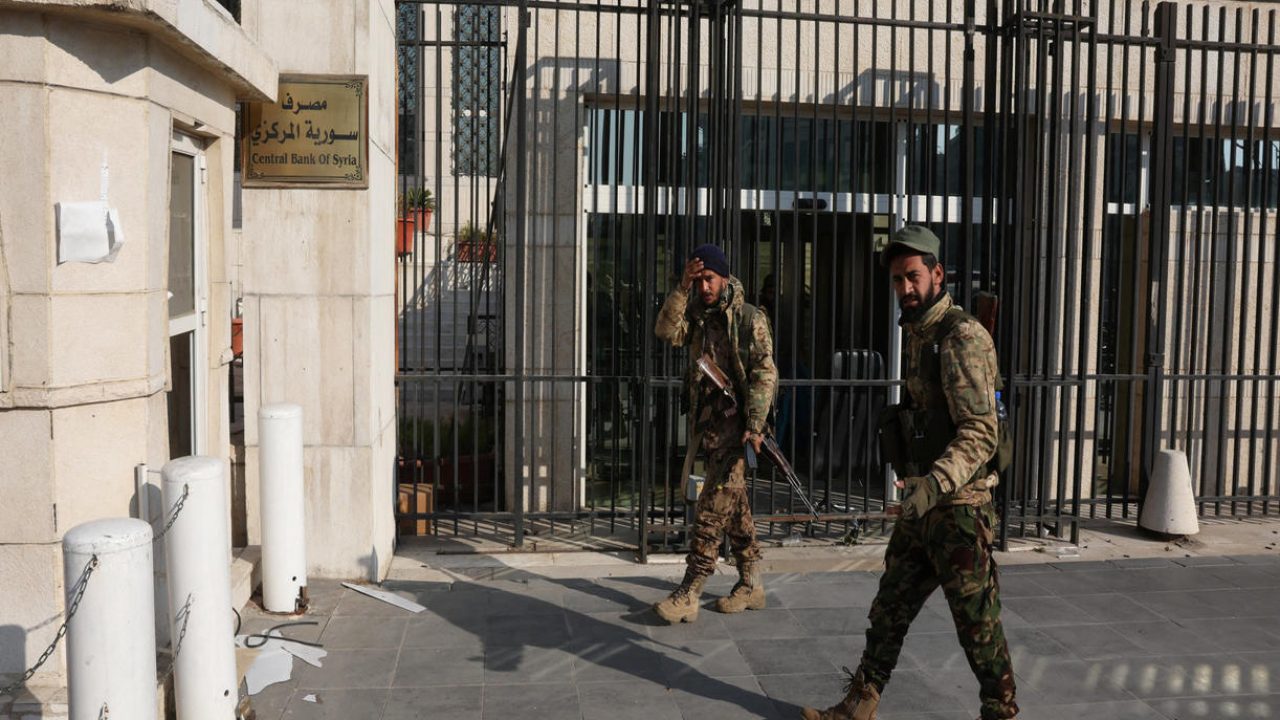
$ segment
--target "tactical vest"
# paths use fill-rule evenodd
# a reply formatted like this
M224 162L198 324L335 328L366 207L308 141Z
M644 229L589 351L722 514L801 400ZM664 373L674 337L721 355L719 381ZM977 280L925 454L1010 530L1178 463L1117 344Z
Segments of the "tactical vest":
M758 308L748 303L743 303L736 311L736 325L730 327L730 341L736 345L738 362L740 371L721 368L731 375L740 405L746 401L747 394L745 384L749 377L750 368L751 346L754 340L754 335L751 331ZM688 416L689 428L689 441L681 474L682 493L686 482L694 467L694 463L701 446L701 436L694 431L694 407L693 401L698 391L698 374L692 363L697 358L691 358L691 368L685 375L682 391L681 411ZM772 414L772 399L769 413Z
M736 311L736 325L729 327L730 342L735 344L740 371L734 368L722 368L734 383L739 402L745 402L747 388L743 385L749 378L751 350L754 335L750 330L753 326L758 307L744 302ZM691 411L693 401L698 391L698 377L695 369L691 368L685 375L681 404L682 413L687 413ZM691 362L697 358L690 358Z
M879 418L878 437L882 461L891 464L900 478L926 475L956 436L957 432L945 396L928 398L929 406L919 407L910 401L885 407ZM922 354L918 373L941 387L941 343L970 315L954 306L941 318L929 350ZM977 468L969 482L1006 469L1012 460L1012 443L1007 418L998 418L996 450L992 458ZM996 376L996 390L1002 389L1001 377Z

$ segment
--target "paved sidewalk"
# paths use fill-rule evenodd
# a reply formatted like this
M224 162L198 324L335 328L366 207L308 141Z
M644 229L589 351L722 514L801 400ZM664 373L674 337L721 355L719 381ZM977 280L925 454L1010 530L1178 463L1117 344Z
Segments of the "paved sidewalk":
M295 661L294 678L253 696L258 719L323 718L402 720L413 718L569 718L636 719L795 718L802 702L833 703L841 694L841 666L856 666L878 572L858 571L767 574L769 609L732 616L718 615L710 606L735 580L729 571L712 577L697 623L671 627L657 624L647 607L670 589L679 566L631 566L628 576L553 579L535 570L510 569L495 579L474 580L449 572L444 580L392 580L383 586L428 607L417 615L327 582L312 583L314 628L290 628L287 632L322 642L329 653L319 670ZM1120 720L1280 718L1280 553L1244 556L1125 559L1006 565L1001 577L1005 614L1024 720ZM885 693L881 719L972 720L977 714L976 690L939 592L912 627L899 667ZM247 610L245 630L260 631L279 621Z

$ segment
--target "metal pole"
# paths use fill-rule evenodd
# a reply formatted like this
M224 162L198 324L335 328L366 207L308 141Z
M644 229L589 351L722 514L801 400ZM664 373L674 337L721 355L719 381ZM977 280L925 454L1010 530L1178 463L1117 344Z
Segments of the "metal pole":
M529 284L525 274L525 248L527 224L527 108L526 85L529 66L527 55L527 29L531 21L526 2L522 2L519 8L519 31L515 77L516 161L516 177L515 190L516 198L515 299L516 321L515 334L514 403L515 477L511 480L515 483L514 502L514 547L523 547L525 498L524 417L525 329L524 300Z
M1148 328L1146 366L1148 378L1139 501L1145 496L1160 436L1164 374L1165 312L1167 291L1165 258L1171 229L1169 220L1173 161L1173 112L1175 65L1176 5L1165 2L1157 5L1155 27L1160 44L1156 52L1156 72L1151 163L1151 179L1149 252L1152 284L1158 295L1151 304Z
M183 720L225 720L234 716L238 699L230 583L230 544L227 520L227 466L223 459L211 457L184 457L167 463L162 470L164 505L168 519L166 550L177 714ZM117 717L133 717L122 713Z
M151 525L139 519L114 518L93 521L74 527L64 536L62 545L67 614L67 659L69 716L70 720L99 720L107 714L121 719L156 720L156 668Z
M644 214L643 273L641 302L642 319L640 329L642 335L640 367L641 386L640 471L640 559L647 562L649 512L653 479L651 414L653 410L653 386L650 380L653 363L652 352L654 336L652 298L656 285L655 265L657 244L658 182L657 152L660 109L659 94L661 79L661 19L659 2L649 2L646 24L646 59L644 140L642 146L647 154L642 164L644 196ZM696 102L690 108L688 139L690 164L696 167L696 130L697 108ZM696 202L696 178L686 185L687 205L692 213ZM691 32L698 26L696 13L690 17ZM696 65L691 67L691 72L696 74Z

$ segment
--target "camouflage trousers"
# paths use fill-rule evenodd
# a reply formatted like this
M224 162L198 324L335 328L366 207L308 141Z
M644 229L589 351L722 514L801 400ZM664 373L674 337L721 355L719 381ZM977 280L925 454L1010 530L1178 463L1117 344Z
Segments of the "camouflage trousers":
M1000 618L1001 609L997 569L992 553L995 517L991 503L980 506L962 505L937 507L918 519L897 521L885 555L886 568L869 615L870 625L861 664L865 676L882 690L897 662L909 626L933 591L941 584L950 607L959 640L980 686L982 720L1012 718L1018 714L1012 665Z
M728 535L731 549L741 568L743 563L757 561L761 556L747 497L745 477L745 460L740 449L713 452L707 462L706 482L695 506L696 517L689 553L686 559L688 566L700 576L709 576L715 571L722 535Z

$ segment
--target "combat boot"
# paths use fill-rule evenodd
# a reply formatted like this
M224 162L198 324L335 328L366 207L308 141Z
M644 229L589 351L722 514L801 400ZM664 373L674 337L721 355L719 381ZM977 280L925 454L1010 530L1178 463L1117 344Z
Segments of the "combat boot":
M682 622L693 622L697 617L699 609L699 600L705 581L704 577L696 575L690 568L686 573L682 582L667 598L657 603L653 607L656 614L669 624L676 624Z
M758 567L754 562L742 563L739 569L740 578L728 596L717 600L716 607L719 612L731 614L741 612L745 610L757 610L766 608L766 599L762 581Z
M864 679L861 672L851 674L847 667L843 669L849 676L846 686L846 696L841 702L824 711L808 708L802 708L801 720L875 720L877 707L880 701L880 694L874 685Z

